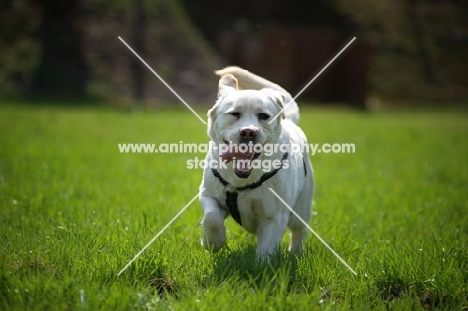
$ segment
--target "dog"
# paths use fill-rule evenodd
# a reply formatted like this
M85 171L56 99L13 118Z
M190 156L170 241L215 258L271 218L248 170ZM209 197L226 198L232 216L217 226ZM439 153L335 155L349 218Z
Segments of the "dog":
M226 238L225 219L230 215L247 231L257 236L256 255L258 259L267 259L279 249L281 240L287 228L291 231L289 251L295 254L300 254L307 234L307 228L269 189L273 189L305 222L309 222L312 214L312 200L314 192L314 180L312 167L306 148L284 148L292 144L307 144L306 136L298 126L299 118L299 110L296 103L288 92L278 85L239 67L229 67L215 72L220 77L217 102L208 112L208 134L211 140L200 188L201 194L199 199L204 213L203 223L203 232L201 242L204 248L215 253L225 244ZM283 148L269 148L266 153L267 147L277 145ZM281 115L269 124L280 111ZM260 165L264 163L272 163L277 165Z

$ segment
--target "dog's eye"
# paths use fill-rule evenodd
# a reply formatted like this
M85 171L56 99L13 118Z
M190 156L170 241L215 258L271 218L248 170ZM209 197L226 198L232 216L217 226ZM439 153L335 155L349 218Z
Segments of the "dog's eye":
M229 114L237 118L238 119L239 119L241 114L238 112L230 112Z
M268 114L264 113L259 113L258 116L259 119L264 121L269 119L270 117Z

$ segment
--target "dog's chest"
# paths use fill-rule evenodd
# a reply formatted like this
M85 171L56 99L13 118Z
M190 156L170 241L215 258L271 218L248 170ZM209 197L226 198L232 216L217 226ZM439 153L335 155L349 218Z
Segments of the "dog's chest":
M271 219L270 212L265 205L263 200L239 193L238 201L237 204L241 220L242 220L242 225L245 229L251 233L256 233L257 228L260 223Z

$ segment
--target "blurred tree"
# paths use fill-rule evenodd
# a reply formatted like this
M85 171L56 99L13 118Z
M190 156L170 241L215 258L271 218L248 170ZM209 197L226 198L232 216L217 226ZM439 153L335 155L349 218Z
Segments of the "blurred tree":
M32 97L42 97L81 98L86 95L86 86L88 78L88 69L85 60L82 47L82 38L79 30L80 4L80 0L71 0L67 1L55 0L50 0L46 1L38 1L42 16L41 26L39 29L39 36L41 40L42 46L41 56L39 65L32 79L29 92Z
M424 42L424 32L421 24L418 17L417 9L417 0L408 0L408 14L410 22L412 27L413 39L417 47L417 54L420 56L420 60L422 64L424 74L425 82L430 83L435 83L435 80L432 68L428 58L428 54Z
M144 5L143 0L132 0L132 36L133 48L140 56L144 57L145 53L146 22L146 17L144 9ZM143 100L144 96L144 82L145 72L146 68L138 58L133 57L131 63L132 72L133 88L133 96L135 100L134 105L138 105Z
M169 101L178 102L177 98L117 39L119 35L129 44L188 102L205 102L213 104L216 94L216 78L212 71L219 67L217 55L206 45L204 39L190 22L183 7L177 1L151 0L72 0L68 1L50 0L1 0L0 8L0 96L29 95L33 97L79 98L88 95L131 106L135 97L151 105Z
M367 0L360 0L358 6L354 0L335 0L335 6L338 11L347 16L358 25L357 36L367 40L373 44L376 52L373 58L371 66L371 78L373 91L380 96L398 98L414 98L428 100L462 100L468 98L467 86L468 80L468 6L466 1L458 0L436 1L408 0L381 1Z
M216 96L216 78L212 71L219 68L218 57L207 45L204 38L190 22L183 7L177 1L149 0L118 0L114 1L94 0L86 0L83 6L85 11L84 24L84 48L87 61L91 69L89 88L91 94L115 100L117 98L126 105L134 105L140 97L147 106L155 105L162 101L170 101L178 104L178 99L128 49L116 38L120 35L150 66L188 102L206 102L212 105Z
M40 24L40 10L28 0L2 0L0 6L0 94L9 96L22 93L26 85L28 85L31 79L33 69L37 66L40 55L40 42L35 37Z

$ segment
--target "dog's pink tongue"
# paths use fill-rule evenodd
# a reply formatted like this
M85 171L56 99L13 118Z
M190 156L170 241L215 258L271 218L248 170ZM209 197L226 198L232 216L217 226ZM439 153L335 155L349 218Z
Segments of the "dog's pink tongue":
M252 155L251 153L246 152L244 153L240 151L233 151L229 150L222 153L221 156L222 161L227 163L231 162L234 158L237 160L243 160L250 159Z

